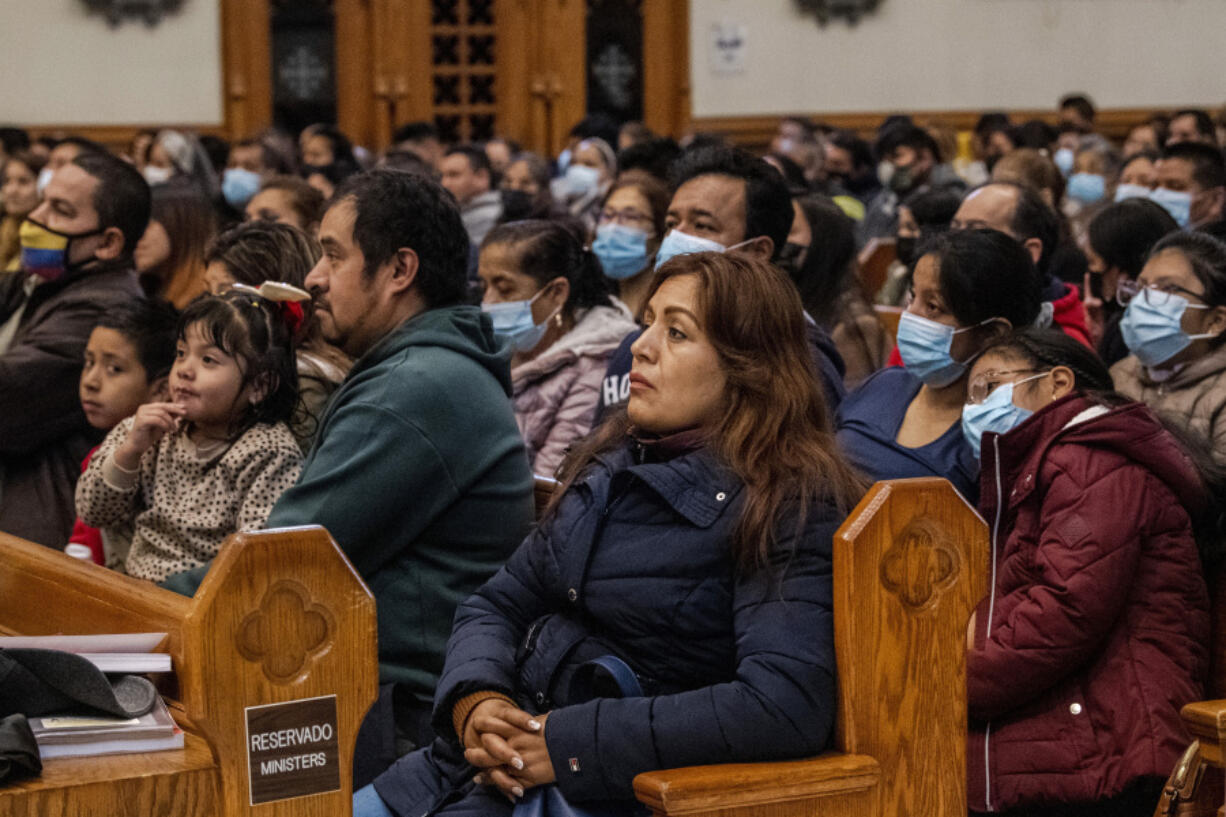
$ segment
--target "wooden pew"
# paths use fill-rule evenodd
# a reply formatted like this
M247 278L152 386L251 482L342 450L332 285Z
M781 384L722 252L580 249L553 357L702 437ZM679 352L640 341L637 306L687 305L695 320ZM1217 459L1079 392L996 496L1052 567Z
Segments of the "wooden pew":
M351 814L352 758L357 729L378 691L375 600L324 528L303 527L231 536L193 599L73 559L53 550L0 534L0 632L23 635L164 632L175 675L162 681L176 720L186 733L185 749L155 753L47 760L42 776L0 788L0 814L15 817L80 817L97 815L315 817ZM335 741L311 746L326 755L327 764L291 786L285 776L248 771L248 715L252 728L274 730L334 719ZM272 755L255 752L256 768ZM247 709L312 700L281 708Z
M891 342L896 342L898 328L904 308L902 307L876 304L874 308L875 315L887 334Z
M1181 710L1183 720L1199 751L1194 752L1185 790L1197 805L1200 813L1226 816L1223 793L1226 764L1226 564L1219 563L1208 576L1211 601L1210 673L1207 688L1208 693L1214 700L1190 703ZM1198 763L1205 764L1201 780L1195 769Z
M539 521L552 498L555 491L559 489L561 484L558 480L551 477L540 475L534 475L534 502L536 519Z
M943 478L878 482L840 528L834 542L834 627L839 679L836 751L802 761L683 768L640 774L633 783L637 796L658 817L705 815L724 817L964 817L966 813L966 747L967 715L965 681L966 626L972 609L988 592L990 551L987 527L972 507Z
M871 238L857 256L857 277L865 295L872 303L886 281L889 268L897 258L896 242L894 238Z

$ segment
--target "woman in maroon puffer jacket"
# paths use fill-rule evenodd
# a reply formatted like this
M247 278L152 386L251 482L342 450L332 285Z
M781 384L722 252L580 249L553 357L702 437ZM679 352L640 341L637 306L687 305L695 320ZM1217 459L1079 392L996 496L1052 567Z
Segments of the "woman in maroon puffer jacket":
M1151 815L1164 779L1189 740L1178 715L1182 705L1203 697L1209 637L1209 600L1193 528L1212 502L1200 471L1174 436L1142 405L1114 396L1108 371L1091 351L1055 331L1026 330L990 345L973 366L963 424L969 440L982 448L981 510L993 533L992 591L975 612L968 631L969 799L971 810L1019 815Z

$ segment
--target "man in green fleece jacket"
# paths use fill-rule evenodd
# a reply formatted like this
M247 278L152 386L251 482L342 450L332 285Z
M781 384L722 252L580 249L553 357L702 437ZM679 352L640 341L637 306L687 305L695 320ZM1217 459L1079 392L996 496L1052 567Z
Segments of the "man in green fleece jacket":
M398 171L377 170L351 178L337 192L319 228L323 257L306 279L325 338L358 359L327 405L298 483L287 491L273 509L267 528L320 523L331 533L370 588L377 602L381 695L360 733L356 772L376 774L398 754L429 739L429 712L456 606L501 567L525 535L533 519L532 476L510 402L509 347L494 336L489 319L476 307L465 305L468 240L454 200L434 181ZM192 594L208 566L168 579L166 587Z

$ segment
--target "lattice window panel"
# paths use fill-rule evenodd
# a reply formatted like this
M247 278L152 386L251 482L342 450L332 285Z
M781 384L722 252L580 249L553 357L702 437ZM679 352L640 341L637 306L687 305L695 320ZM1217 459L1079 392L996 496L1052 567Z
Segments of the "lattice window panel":
M444 142L484 141L495 136L496 122L495 64L496 58L495 0L432 0L431 28L432 88L435 123Z

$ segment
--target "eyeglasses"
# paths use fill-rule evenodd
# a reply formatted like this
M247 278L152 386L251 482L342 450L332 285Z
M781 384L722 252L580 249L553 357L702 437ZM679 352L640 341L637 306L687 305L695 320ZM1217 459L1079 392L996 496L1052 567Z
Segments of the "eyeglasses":
M1126 305L1139 293L1148 305L1161 307L1169 303L1172 295L1182 294L1204 301L1204 295L1174 284L1156 284L1146 285L1134 280L1121 278L1117 284L1116 299L1122 305Z
M999 385L1003 385L1003 379L1013 375L1028 374L1039 372L1034 378L1029 378L1019 381L1008 381L1016 384L1027 380L1034 379L1047 373L1043 371L1032 369L1025 369L985 372L972 379L968 385L967 400L968 405L981 405Z
M628 209L618 210L605 209L601 212L599 220L601 224L610 223L616 223L626 226L630 226L646 224L650 224L651 220L650 216L645 215L640 212Z

